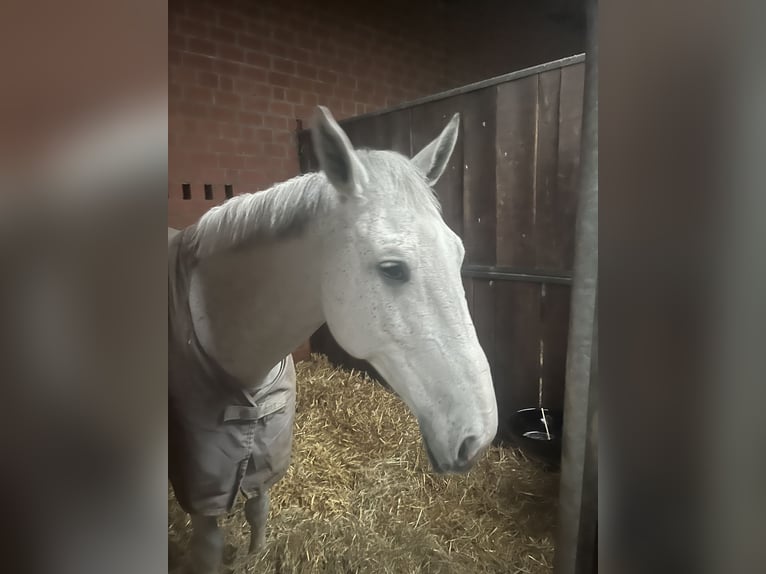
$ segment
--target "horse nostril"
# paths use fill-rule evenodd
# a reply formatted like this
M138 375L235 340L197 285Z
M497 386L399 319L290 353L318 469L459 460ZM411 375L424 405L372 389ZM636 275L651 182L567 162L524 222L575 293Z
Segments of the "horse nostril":
M479 440L477 437L472 435L463 440L458 452L458 462L462 465L469 464L474 457L478 449Z

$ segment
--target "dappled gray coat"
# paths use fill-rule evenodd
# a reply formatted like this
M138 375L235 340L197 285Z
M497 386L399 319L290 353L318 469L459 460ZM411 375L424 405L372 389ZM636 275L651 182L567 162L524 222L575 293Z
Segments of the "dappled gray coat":
M231 512L239 488L248 495L267 489L282 477L289 466L295 405L295 369L290 355L277 365L257 388L248 392L209 357L201 347L193 328L188 299L190 279L195 261L187 246L191 227L172 237L169 232L168 255L168 322L169 450L169 476L179 504L188 513L212 516Z

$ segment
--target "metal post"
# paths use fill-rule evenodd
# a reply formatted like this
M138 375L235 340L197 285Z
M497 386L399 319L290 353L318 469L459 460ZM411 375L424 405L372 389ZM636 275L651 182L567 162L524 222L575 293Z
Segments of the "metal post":
M587 5L588 35L585 78L580 189L576 228L576 239L569 334L565 396L559 516L554 570L556 574L584 574L596 571L597 493L597 446L596 427L597 405L597 334L598 222L598 75L597 0L590 0Z

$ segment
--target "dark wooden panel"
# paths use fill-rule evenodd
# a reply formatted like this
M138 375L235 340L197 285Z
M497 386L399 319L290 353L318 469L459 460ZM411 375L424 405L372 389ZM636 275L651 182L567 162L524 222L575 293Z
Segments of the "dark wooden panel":
M473 314L473 302L474 294L473 283L473 279L469 277L463 276L462 281L469 310L472 316Z
M547 284L541 292L543 357L542 374L542 403L544 407L563 411L569 318L571 290L569 286Z
M479 342L486 355L491 367L494 365L495 345L495 294L494 285L487 281L474 279L472 282L472 317Z
M379 140L379 149L392 150L400 153L408 157L412 156L411 131L411 110L407 109L387 114L383 116L379 116L373 119L373 128L378 135Z
M561 270L571 271L573 267L575 218L577 201L580 158L583 100L584 74L584 63L561 69L560 105L558 127L558 149L556 206L554 227L559 230L559 251L561 258L559 265Z
M458 140L454 151L449 163L442 176L434 188L441 204L443 217L450 228L462 237L463 233L463 139L462 134ZM454 114L461 111L461 106L464 100L460 96L434 102L430 104L416 107L411 110L411 127L412 155L416 155L419 151L439 135ZM461 120L461 133L463 129Z
M496 113L496 88L493 87L463 95L462 115L463 161L463 203L464 207L463 234L466 250L466 263L473 264L494 265L496 257L496 214L495 141Z
M410 132L410 110L405 109L385 114L359 120L351 119L339 123L344 130L355 148L365 148L381 150L394 150L409 157L411 153Z
M509 439L508 417L517 410L537 406L540 371L540 343L542 336L542 329L540 313L540 285L514 282L498 282L493 285L495 293L495 338L494 369L493 374L499 411L499 438Z
M372 131L368 129L369 120L359 120L351 118L350 119L339 122L342 128L355 148L366 147L374 147L372 140Z
M498 86L497 105L497 145L496 149L497 191L497 265L527 268L535 268L534 200L536 120L538 76L532 76Z
M565 207L562 201L567 199L566 195L562 198L559 193L557 172L559 140L559 118L561 71L556 69L538 76L538 87L536 133L535 174L533 194L533 215L535 250L535 268L540 269L561 269L564 258L562 248L564 238L572 235L573 230L562 227L559 222L559 211Z

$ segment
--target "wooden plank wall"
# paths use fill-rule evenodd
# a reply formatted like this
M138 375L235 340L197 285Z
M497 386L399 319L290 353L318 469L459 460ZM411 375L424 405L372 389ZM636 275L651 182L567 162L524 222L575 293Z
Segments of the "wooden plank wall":
M355 147L392 149L411 156L434 138L454 113L461 112L461 133L452 160L436 188L447 224L462 237L466 248L466 266L543 275L571 275L582 112L584 63L579 62L382 114L345 120L341 123ZM466 295L481 344L491 364L500 414L499 439L508 439L507 417L517 409L540 405L554 409L563 409L570 286L541 279L527 281L463 276ZM370 365L351 357L338 347L325 325L312 339L312 350L326 354L335 362L374 373ZM308 131L298 134L302 171L318 169Z

